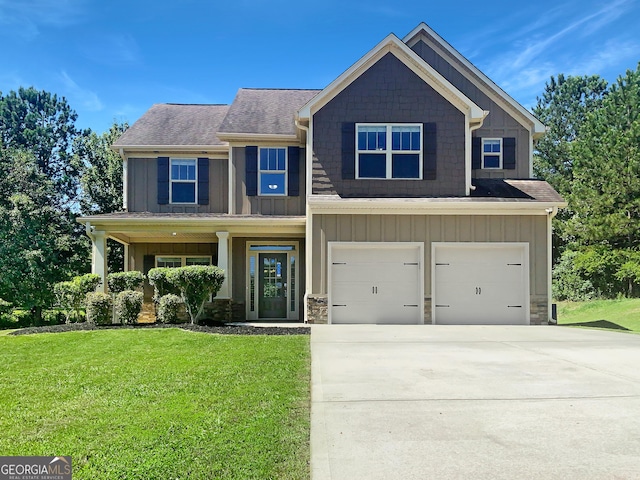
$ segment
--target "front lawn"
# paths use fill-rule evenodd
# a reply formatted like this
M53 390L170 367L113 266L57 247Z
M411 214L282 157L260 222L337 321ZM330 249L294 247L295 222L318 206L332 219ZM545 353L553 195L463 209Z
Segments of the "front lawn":
M108 330L20 336L0 336L0 455L72 455L74 479L211 479L215 478L300 479L309 478L309 388L310 368L309 337L305 335L267 336L212 335L176 329L151 330Z
M636 332L640 332L640 299L617 299L615 300L595 300L584 302L559 302L558 307L558 325L566 325L592 327Z

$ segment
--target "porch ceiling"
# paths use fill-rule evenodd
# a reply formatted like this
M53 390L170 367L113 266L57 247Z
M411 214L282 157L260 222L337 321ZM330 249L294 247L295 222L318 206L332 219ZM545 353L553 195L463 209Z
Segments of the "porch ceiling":
M81 217L76 220L92 231L104 231L107 236L123 243L172 243L176 242L195 243L214 243L218 241L216 232L224 231L233 236L271 237L275 236L284 237L300 236L305 234L306 217L302 216L226 215L198 214L187 215L119 212L119 213Z

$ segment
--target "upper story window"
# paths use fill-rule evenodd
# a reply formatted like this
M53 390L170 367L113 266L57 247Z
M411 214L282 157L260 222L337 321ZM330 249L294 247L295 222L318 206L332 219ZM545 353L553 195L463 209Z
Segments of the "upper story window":
M482 138L482 169L502 169L502 139Z
M170 203L196 203L197 167L196 159L171 159L170 170Z
M421 179L423 174L422 159L422 124L356 124L356 179Z
M287 195L287 148L259 148L259 177L258 181L259 187L259 195L268 196L266 195L283 196Z

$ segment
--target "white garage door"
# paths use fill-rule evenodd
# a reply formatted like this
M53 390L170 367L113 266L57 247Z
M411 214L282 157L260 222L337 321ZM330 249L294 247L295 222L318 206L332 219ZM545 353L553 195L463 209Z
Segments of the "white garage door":
M403 324L420 324L424 322L423 301L423 244L409 243L353 243L329 242L329 292L330 322L335 324L344 323Z
M493 243L443 244L433 243L433 289L432 310L435 324L529 324L529 294L528 245L519 243Z

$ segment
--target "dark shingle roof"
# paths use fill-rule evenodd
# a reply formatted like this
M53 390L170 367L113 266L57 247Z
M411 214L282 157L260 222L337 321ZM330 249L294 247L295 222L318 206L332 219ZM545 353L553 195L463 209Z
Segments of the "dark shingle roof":
M472 197L518 200L517 199L542 202L559 203L564 203L564 200L546 181L533 179L474 179L473 184L476 188L472 193Z
M290 135L296 135L296 129L294 121L296 112L321 90L264 89L243 89L239 90L224 120L220 126L219 131L226 133L273 134Z
M216 135L219 126L229 109L228 105L161 104L155 104L138 120L114 143L113 147L138 146L163 146L178 145L190 146L194 145L207 146L226 145Z

